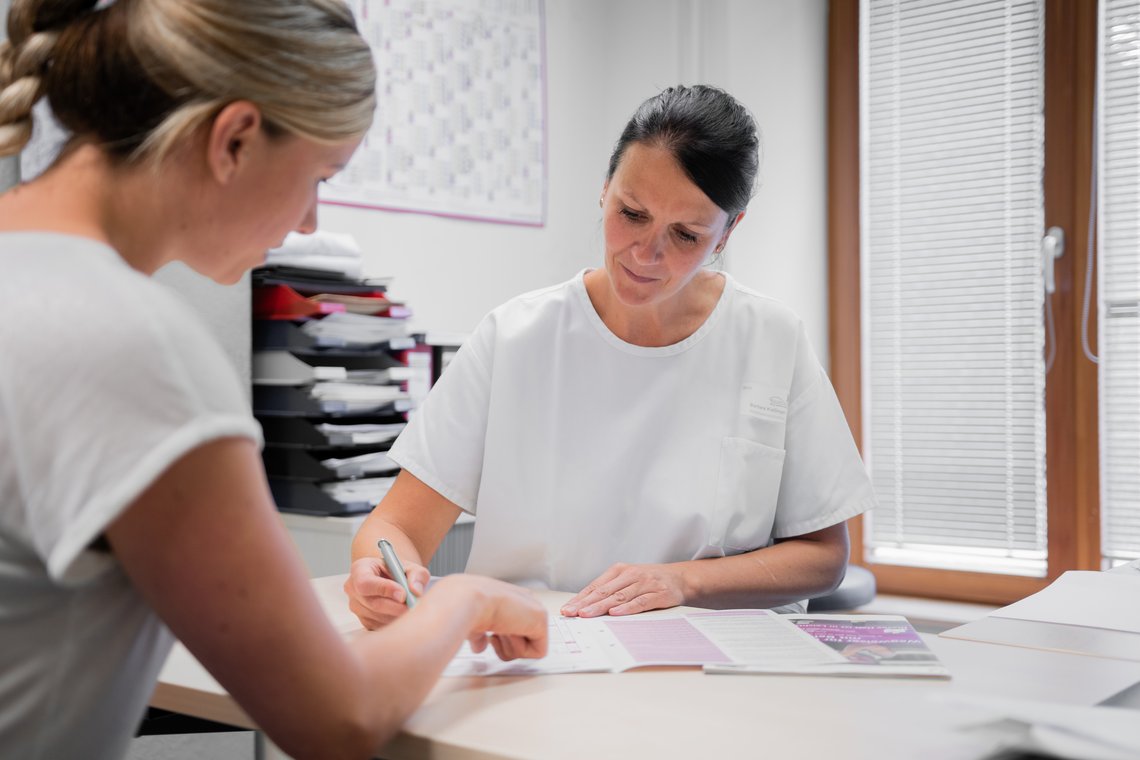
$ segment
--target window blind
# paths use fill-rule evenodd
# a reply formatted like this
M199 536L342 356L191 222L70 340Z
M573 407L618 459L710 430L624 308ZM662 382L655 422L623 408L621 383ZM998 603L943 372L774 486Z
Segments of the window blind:
M1043 288L1039 254L1043 229L1043 0L864 0L861 7L861 162L863 449L880 505L869 517L864 531L867 559L873 562L1039 576L1046 572L1046 509Z
M1099 270L1098 274L1099 308L1100 394L1099 399L1101 478L1102 551L1105 566L1140 557L1140 0L1102 0L1100 11L1100 46L1098 80L1098 124Z

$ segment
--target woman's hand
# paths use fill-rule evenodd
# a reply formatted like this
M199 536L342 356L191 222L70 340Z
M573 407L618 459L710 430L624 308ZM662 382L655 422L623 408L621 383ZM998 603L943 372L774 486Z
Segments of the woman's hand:
M456 574L445 576L437 581L425 601L432 603L441 598L452 608L472 599L478 604L479 613L468 634L468 640L474 652L482 652L490 643L500 660L545 657L548 644L548 617L545 608L530 590L484 576Z
M381 558L366 557L356 560L351 566L349 576L344 585L344 590L349 600L349 608L358 617L365 628L373 630L388 624L407 611L404 589L391 577ZM422 595L430 579L430 573L427 568L417 564L406 564L404 570L410 587L417 598Z
M625 615L680 605L685 602L684 583L680 566L673 564L643 564L635 565L619 563L613 565L560 608L564 616L593 617L603 615Z

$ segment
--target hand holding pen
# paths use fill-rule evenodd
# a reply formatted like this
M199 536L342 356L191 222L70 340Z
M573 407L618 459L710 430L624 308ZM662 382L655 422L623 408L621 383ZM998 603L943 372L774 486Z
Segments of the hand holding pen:
M429 570L413 561L402 562L389 543L392 559L391 563L383 556L381 548L374 556L361 558L353 562L345 587L350 609L367 629L376 629L388 624L409 610L417 598L425 592L430 576ZM403 576L402 583L398 574Z
M467 637L472 650L479 653L490 645L501 660L543 657L548 649L547 611L531 592L521 587L483 576L456 574L440 579L432 598L449 609L457 608L456 598L478 607L479 615ZM377 543L382 563L370 557L356 560L345 586L350 608L368 629L374 629L392 621L405 611L414 609L431 575L420 564L404 566L389 541L380 538ZM360 594L360 589L372 585L380 593L370 596ZM423 578L422 582L412 580L413 574ZM394 584L400 593L391 594ZM380 577L380 570L388 577Z
M415 607L415 597L411 589L402 564L390 542L385 539L379 539L377 544L389 574L401 587L405 593L405 603L409 610Z

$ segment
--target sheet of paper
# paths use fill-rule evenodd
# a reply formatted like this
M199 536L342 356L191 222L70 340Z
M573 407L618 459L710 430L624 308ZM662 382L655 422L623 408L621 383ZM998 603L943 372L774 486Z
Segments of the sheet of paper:
M507 662L501 661L490 647L480 653L474 653L466 642L443 672L442 676L508 676L612 671L614 667L611 655L578 624L580 620L552 616L549 620L549 643L547 656L538 660L515 660Z
M1079 571L1068 571L1043 590L1020 601L993 612L991 616L1140 633L1140 573Z
M1029 729L1012 735L1018 740L1007 749L1018 749L1063 758L1079 758L1083 760L1133 760L1140 755L1140 722L1135 711L1127 708L1060 704L1020 699L1002 698L962 692L946 692L932 697L933 701L956 704L996 720L1024 726Z
M824 644L805 636L785 618L764 610L738 610L732 611L690 614L689 618L697 627L718 642L721 648L730 656L730 660L741 663L764 663L794 666L824 662L843 662L844 658Z

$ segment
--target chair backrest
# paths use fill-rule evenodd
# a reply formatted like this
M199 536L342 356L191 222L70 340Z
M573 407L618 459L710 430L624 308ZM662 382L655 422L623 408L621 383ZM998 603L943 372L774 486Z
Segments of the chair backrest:
M837 588L828 594L809 600L807 607L808 613L848 610L867 604L874 599L876 591L876 580L870 570L857 565L849 565L843 580Z

